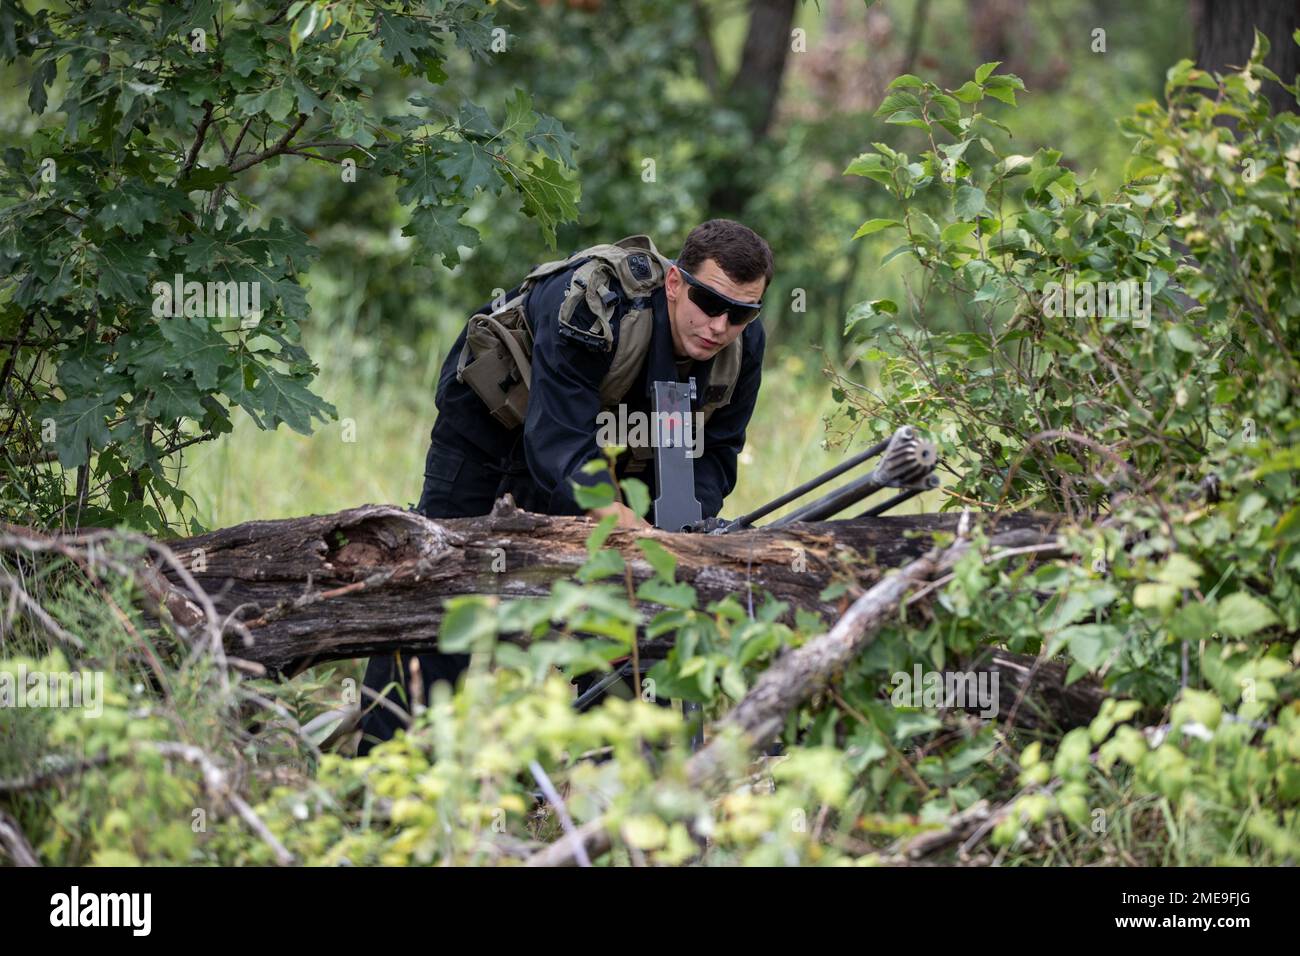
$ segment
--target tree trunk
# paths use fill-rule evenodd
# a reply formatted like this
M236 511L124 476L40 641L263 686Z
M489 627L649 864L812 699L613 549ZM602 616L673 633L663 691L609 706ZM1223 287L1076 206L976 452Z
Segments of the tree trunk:
M1196 31L1196 63L1203 69L1221 72L1240 67L1248 61L1253 45L1255 28L1267 36L1271 49L1264 63L1285 82L1293 83L1300 68L1300 48L1292 38L1293 31L1300 27L1300 3L1295 0L1191 0L1191 11ZM1297 110L1297 100L1273 81L1265 81L1263 89L1274 113Z
M520 511L504 498L490 516L434 521L394 507L369 505L329 515L247 523L168 544L221 614L241 623L247 637L226 634L227 653L276 673L292 673L312 662L367 656L399 649L435 649L444 598L472 594L524 597L547 595L555 581L571 578L586 559L585 540L596 524L588 518L543 516ZM653 538L677 558L677 579L695 587L701 606L729 595L758 606L765 590L777 599L834 619L855 596L879 580L883 570L911 562L929 548L929 535L907 533L954 529L957 515L915 515L810 523L771 532L759 529L725 535L676 534L659 531L614 530L605 546L620 550L635 585L654 574L635 541ZM194 605L185 598L177 572L162 566L169 585L163 599L181 624L196 626ZM1052 522L1042 515L1007 515L997 522L998 531L1041 530ZM836 601L823 600L820 593L834 581L846 581L850 591ZM662 655L668 647L661 640L643 643L647 656Z
M743 116L752 143L757 144L766 138L774 114L791 45L791 32L795 9L795 0L751 0L749 23L738 69L728 85L723 104L738 110ZM710 216L737 217L742 213L750 195L762 185L752 182L748 175L750 165L743 154L732 162L722 162L715 168L706 211Z

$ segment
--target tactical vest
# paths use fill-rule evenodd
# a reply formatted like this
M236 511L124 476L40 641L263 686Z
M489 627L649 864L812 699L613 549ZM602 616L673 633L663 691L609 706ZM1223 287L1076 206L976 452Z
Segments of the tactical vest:
M609 370L599 385L602 409L609 409L622 400L638 379L648 355L653 328L652 294L664 284L669 262L660 255L649 236L635 235L611 244L594 245L565 259L543 263L529 272L514 296L490 313L477 313L469 319L465 345L458 360L457 379L471 388L485 404L496 421L512 431L525 421L531 379L532 331L527 322L525 305L529 291L545 278L576 266L557 319L570 336L606 352L615 346L611 322L620 297L615 285L631 303L622 319L617 347ZM706 423L713 412L729 403L739 376L743 343L739 336L715 356L700 410ZM593 319L587 321L576 312L578 302L585 302Z

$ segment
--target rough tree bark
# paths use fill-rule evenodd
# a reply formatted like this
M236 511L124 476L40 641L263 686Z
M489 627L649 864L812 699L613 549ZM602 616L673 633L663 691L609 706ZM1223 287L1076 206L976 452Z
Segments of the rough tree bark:
M329 515L247 523L168 543L221 614L241 623L245 635L227 634L227 654L275 672L292 673L309 663L389 652L436 648L443 598L471 594L523 597L547 595L555 581L570 578L586 559L585 542L595 523L587 518L544 516L521 511L504 498L489 517L434 520L395 507L369 505ZM653 574L635 541L652 537L677 557L677 579L695 587L702 605L729 595L759 604L764 593L835 620L854 596L880 579L881 571L914 560L930 546L930 530L954 530L956 515L918 515L810 523L777 531L755 530L720 536L615 530L605 544L620 551L636 584ZM181 624L195 626L198 610L186 597L174 569L160 568L169 583L165 602ZM1049 522L1043 516L1013 515L1000 520L998 530L1043 529ZM820 593L837 579L850 584L849 594L835 601L822 600ZM652 657L666 649L664 642L644 641L642 651Z
M1293 31L1300 27L1300 3L1295 0L1191 0L1190 7L1196 33L1196 62L1201 68L1221 72L1240 67L1248 61L1253 44L1255 28L1269 38L1270 52L1263 62L1285 82L1292 83L1300 69L1300 48L1292 38ZM1263 90L1274 112L1297 111L1297 100L1273 81L1266 81Z

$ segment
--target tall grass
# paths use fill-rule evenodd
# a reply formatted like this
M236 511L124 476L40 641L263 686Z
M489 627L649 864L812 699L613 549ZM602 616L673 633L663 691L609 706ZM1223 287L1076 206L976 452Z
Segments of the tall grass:
M434 399L438 373L451 340L430 335L422 345L381 343L336 326L329 337L307 345L321 369L315 390L338 408L339 420L320 427L309 437L287 430L263 431L240 413L233 433L189 451L179 484L194 498L194 515L208 529L247 521L332 512L370 502L412 506L419 498L427 440L436 415ZM842 461L848 450L826 447L825 419L835 411L830 386L822 375L820 353L775 349L767 354L762 388L739 463L737 487L724 505L724 516L740 515ZM939 496L926 495L900 506L899 514L935 509Z

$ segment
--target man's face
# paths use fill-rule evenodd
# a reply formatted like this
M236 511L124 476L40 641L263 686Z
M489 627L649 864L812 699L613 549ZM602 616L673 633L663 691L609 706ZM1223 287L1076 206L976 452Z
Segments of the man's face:
M741 335L746 326L729 324L727 311L710 318L687 295L689 287L677 266L672 266L667 274L665 286L675 354L681 357L688 356L699 361L708 360ZM733 299L745 302L756 302L760 300L765 289L765 281L761 278L745 284L737 284L722 270L714 259L708 258L691 273L694 278L714 290Z

